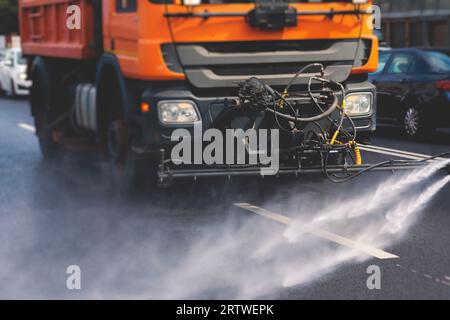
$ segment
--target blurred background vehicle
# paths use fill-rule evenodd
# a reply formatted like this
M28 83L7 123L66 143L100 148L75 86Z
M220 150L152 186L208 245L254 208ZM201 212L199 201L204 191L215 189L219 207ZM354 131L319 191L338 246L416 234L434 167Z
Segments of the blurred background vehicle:
M440 52L415 49L395 49L380 52L380 60L377 72L370 75L369 79L378 89L378 117L380 122L399 123L405 134L411 137L418 136L440 127L450 127L450 57Z
M0 90L4 91L9 96L13 97L21 95L28 95L31 86L31 82L27 78L27 61L22 55L22 50L14 48L16 49L6 49L4 59L0 63Z

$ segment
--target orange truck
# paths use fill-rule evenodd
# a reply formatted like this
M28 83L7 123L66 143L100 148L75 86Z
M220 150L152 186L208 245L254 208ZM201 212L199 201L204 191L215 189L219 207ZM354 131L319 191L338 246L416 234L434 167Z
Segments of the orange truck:
M376 129L376 97L374 87L367 81L369 73L376 70L378 62L378 42L370 25L372 17L368 12L372 0L299 0L295 1L255 0L18 0L23 53L29 58L29 76L33 82L30 100L40 146L45 159L58 160L69 148L94 147L104 152L112 164L114 175L122 184L133 185L144 179L176 177L168 166L170 151L174 144L170 135L178 128L193 130L194 125L200 123L203 130L214 127L230 127L222 121L228 110L238 108L244 89L255 94L255 88L262 83L273 96L289 83L299 94L282 93L278 106L288 105L298 113L289 117L280 109L279 113L291 132L282 135L284 139L303 145L299 167L316 160L308 159L304 146L318 141L327 146L344 132L365 138ZM321 96L327 95L327 82L311 85L312 74L343 88L339 104L346 102L346 118L341 127L332 119L326 125L312 120L313 125L295 125L303 110L308 114L315 113L306 107L299 111L288 99L299 99L317 105ZM180 176L249 174L243 168L184 168ZM299 70L310 64L311 69L296 75ZM248 83L248 79L259 79L257 83ZM304 142L313 133L317 137Z

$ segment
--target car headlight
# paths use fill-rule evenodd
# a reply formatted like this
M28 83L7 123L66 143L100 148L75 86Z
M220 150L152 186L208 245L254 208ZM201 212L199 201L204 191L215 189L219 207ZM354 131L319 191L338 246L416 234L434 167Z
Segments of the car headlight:
M195 103L191 101L162 101L158 103L158 112L161 123L166 124L193 124L200 121L200 117L196 107Z
M369 114L372 112L373 98L372 93L354 93L346 96L346 100L345 111L349 116L357 116Z

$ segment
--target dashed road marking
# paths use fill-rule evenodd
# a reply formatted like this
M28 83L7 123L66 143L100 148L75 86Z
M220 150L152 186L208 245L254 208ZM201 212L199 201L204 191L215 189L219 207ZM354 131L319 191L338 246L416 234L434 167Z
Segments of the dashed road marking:
M336 234L328 231L317 228L297 225L293 219L283 215L271 212L267 210L247 203L236 203L235 206L248 211L252 212L270 220L289 226L294 226L302 228L303 231L321 238L335 243L364 253L371 256L382 260L399 258L398 256L359 242Z
M36 131L35 127L25 123L20 123L19 122L18 127L27 131L35 133Z
M444 279L430 275L431 274L422 273L414 269L411 269L403 266L399 264L396 264L396 268L397 267L403 270L411 273L415 275L420 276L428 280L434 281L436 283L444 285L448 287L450 287L450 277L446 276L444 276Z

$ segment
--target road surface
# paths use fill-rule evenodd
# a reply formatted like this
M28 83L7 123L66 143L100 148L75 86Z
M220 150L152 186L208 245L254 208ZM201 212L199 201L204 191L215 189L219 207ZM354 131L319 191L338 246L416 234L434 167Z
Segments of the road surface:
M165 298L233 299L237 298L306 299L450 299L450 185L439 186L445 175L440 173L424 178L389 173L369 174L347 184L336 185L324 180L268 179L238 179L228 183L222 180L183 183L172 188L134 197L122 198L110 188L107 165L92 156L71 155L60 164L49 168L41 160L27 101L0 98L0 298L12 299L17 298L59 299L94 298L156 299ZM431 155L450 150L450 131L439 131L425 142L415 142L402 139L395 128L382 128L373 141L374 145ZM385 155L365 154L366 163L390 158ZM67 273L69 266L79 267L80 274ZM81 290L72 290L74 282L81 285Z

